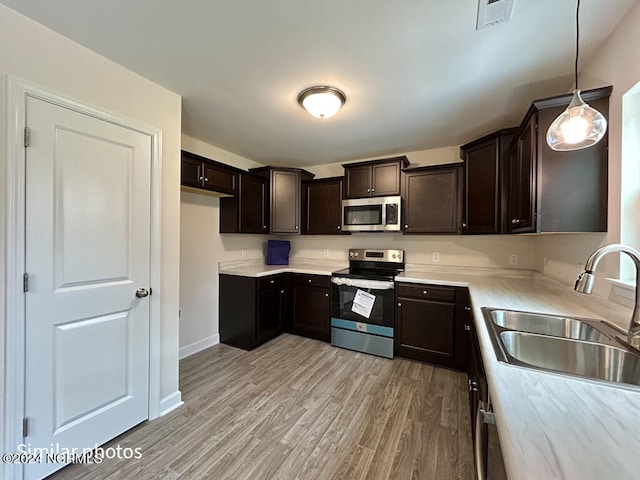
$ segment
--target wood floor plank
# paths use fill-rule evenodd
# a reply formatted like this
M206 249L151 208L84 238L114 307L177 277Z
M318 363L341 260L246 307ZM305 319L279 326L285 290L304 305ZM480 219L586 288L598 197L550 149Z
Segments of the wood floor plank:
M219 344L180 362L180 387L185 405L160 419L144 423L104 445L140 448L143 456L140 460L106 459L100 464L72 465L53 475L52 480L181 479L208 478L219 480L348 480L450 480L474 480L465 374L403 359L392 360L336 348L325 343L290 335L282 335L250 352Z

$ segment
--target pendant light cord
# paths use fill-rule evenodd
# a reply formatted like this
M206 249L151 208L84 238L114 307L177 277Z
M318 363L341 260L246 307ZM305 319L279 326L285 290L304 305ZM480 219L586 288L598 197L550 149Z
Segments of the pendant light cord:
M580 1L582 0L577 0L576 17L576 45L575 64L574 68L575 80L575 89L578 90L578 69L579 47L579 19Z

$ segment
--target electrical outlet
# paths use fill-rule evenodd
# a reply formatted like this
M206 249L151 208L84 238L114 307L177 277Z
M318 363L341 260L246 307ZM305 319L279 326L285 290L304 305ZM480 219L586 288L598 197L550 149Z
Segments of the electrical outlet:
M324 258L328 258L329 256L329 250L324 248L323 253Z
M513 266L517 266L518 264L518 255L516 254L510 254L509 257L509 265Z
M432 255L432 262L435 263L439 263L440 261L440 256L439 252L433 252Z

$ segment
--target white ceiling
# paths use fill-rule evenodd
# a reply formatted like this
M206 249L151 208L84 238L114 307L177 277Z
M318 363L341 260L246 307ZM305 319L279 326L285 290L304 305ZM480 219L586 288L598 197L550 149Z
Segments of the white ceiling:
M6 5L183 96L183 133L264 164L306 166L461 144L496 129L518 124L532 99L566 92L572 85L575 0L516 0L512 21L476 32L476 0L325 0L321 2L306 0L0 0ZM637 0L583 0L581 8L581 66L585 63ZM320 83L340 88L348 95L345 107L331 120L312 119L296 102L300 90Z

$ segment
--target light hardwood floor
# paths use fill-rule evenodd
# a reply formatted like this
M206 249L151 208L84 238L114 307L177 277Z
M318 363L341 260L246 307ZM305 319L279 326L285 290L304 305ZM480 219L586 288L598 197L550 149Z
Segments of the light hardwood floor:
M100 465L84 464L71 465L50 478L57 479L217 479L339 480L354 479L441 480L474 478L465 374L402 359L389 360L336 348L322 342L285 334L250 352L223 345L214 346L180 362L180 385L185 405L158 420L146 422L115 439L107 445L142 449L142 458L138 460L104 460Z

